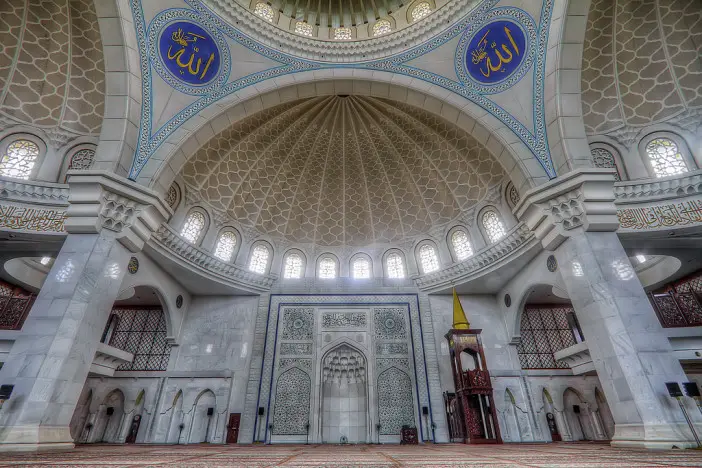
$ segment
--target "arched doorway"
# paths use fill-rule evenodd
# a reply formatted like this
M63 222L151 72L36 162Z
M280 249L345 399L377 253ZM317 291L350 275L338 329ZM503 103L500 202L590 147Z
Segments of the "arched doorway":
M321 417L322 435L322 443L365 443L369 442L369 418L367 366L367 361L363 353L346 344L341 344L328 352L322 359Z
M548 433L547 437L550 437L551 441L556 442L562 440L560 425L561 423L557 419L558 414L553 404L553 400L549 392L544 387L542 394L544 418Z
M188 443L209 443L213 441L213 437L216 426L216 398L214 394L211 390L205 390L200 394L195 402L193 409L193 414Z
M121 443L120 436L120 431L124 416L124 404L125 398L123 393L120 389L115 389L106 396L101 405L95 426L93 429L93 436L91 437L93 442L116 443Z
M571 441L594 440L592 430L588 416L589 412L588 406L574 389L570 388L565 390L563 397L564 409L564 415L567 422L570 434Z
M166 437L166 443L173 444L177 444L181 443L181 435L183 428L183 397L182 390L179 390L176 394L173 400L173 403L170 409L171 414L170 414L168 430Z

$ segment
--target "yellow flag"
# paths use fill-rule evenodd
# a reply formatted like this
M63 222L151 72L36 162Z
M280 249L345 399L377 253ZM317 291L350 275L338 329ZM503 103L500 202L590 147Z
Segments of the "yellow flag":
M467 319L456 291L453 287L453 329L467 330L470 329L470 325Z

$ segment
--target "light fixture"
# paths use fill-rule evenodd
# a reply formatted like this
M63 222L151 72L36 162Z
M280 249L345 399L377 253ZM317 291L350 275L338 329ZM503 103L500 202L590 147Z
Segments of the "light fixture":
M636 254L636 258L639 263L645 263L647 259L645 255L638 254L637 256Z
M49 264L50 263L52 259L51 257L46 257L46 256L41 258L40 263L45 266Z

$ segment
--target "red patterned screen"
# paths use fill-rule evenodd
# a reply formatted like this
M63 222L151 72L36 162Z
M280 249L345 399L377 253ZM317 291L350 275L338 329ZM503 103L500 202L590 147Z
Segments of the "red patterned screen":
M662 326L666 328L681 327L702 326L702 273L698 272L694 274L667 286L650 295L652 303Z
M20 330L27 316L36 297L35 295L21 288L17 287L5 282L0 281L0 330Z

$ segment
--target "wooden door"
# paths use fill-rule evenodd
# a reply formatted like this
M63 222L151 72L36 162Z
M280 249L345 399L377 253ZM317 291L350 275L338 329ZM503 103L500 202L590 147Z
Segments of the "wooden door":
M141 415L135 415L132 421L129 433L126 439L125 443L132 444L136 443L136 440L140 425L141 419Z
M229 419L227 427L227 435L226 444L236 444L238 440L239 427L240 423L241 413L231 413Z

